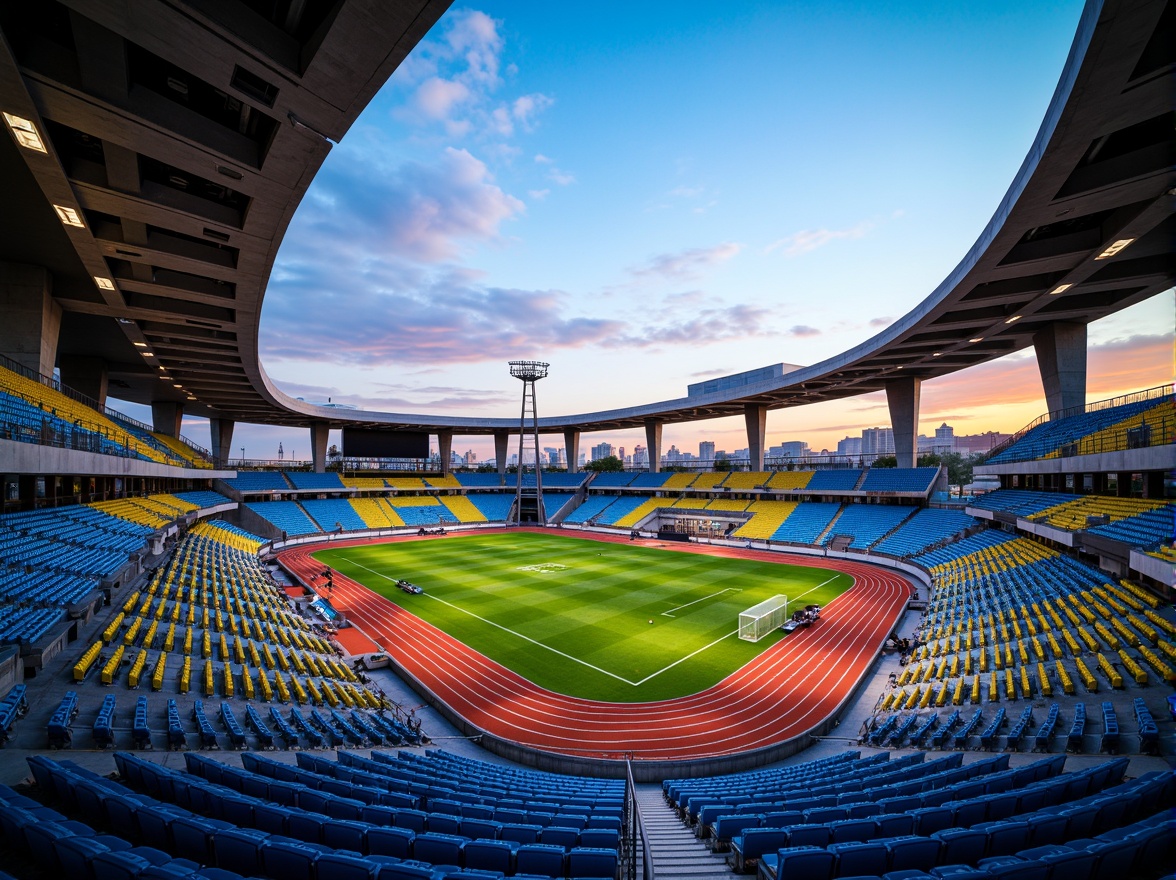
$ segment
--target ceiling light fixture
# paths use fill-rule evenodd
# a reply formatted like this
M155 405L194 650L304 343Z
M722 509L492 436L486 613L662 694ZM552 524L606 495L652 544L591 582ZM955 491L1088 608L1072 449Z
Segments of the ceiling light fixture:
M978 343L982 341L983 341L984 337L978 337L969 339L970 344L971 343Z
M47 154L45 146L33 122L25 118L4 112L3 116L18 144L24 148Z
M80 228L85 228L85 224L77 210L71 207L54 204L53 207L58 216L60 221L65 225Z
M174 387L182 390L183 386L181 384L175 383L174 382L173 387Z
M1011 324L1021 319L1022 315L1014 315L1007 319L1004 323L1007 324Z
M96 284L99 289L111 291L115 290L115 286L111 279L101 276L93 276Z
M1063 293L1073 287L1073 283L1067 283L1060 285L1051 291L1049 295L1058 295Z
M137 347L146 347L147 343L140 341L136 341L132 344Z
M1127 238L1115 241L1094 259L1099 260L1106 259L1116 255L1136 240L1133 238Z
M147 351L146 351L142 353L144 357L154 357L154 356L153 352Z
M932 358L937 358L941 356L942 352L936 352L932 354Z

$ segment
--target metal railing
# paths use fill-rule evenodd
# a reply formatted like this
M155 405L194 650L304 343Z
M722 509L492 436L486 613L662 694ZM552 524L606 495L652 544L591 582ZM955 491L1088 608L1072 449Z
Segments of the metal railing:
M631 760L627 757L625 762L626 774L626 782L624 806L624 824L625 832L622 838L621 869L621 880L655 880L655 874L650 846L640 808L636 798L635 784L632 772Z

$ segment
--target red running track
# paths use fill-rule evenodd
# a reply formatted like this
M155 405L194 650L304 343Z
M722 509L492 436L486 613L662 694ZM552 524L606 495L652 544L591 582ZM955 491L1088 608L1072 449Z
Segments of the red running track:
M812 730L839 707L868 669L911 596L910 583L896 573L859 562L671 542L666 549L803 565L847 573L855 578L854 586L823 608L821 622L770 647L751 662L712 687L690 696L645 703L607 703L565 696L537 686L381 596L336 572L331 603L381 645L392 646L398 662L454 711L483 732L539 750L572 755L615 758L627 753L644 760L684 760L735 754L779 744ZM309 555L327 547L317 543L280 553L281 563L309 583L323 568ZM627 543L627 537L580 532L577 537ZM370 544L368 539L330 543L332 548ZM460 540L464 532L443 537L390 540Z

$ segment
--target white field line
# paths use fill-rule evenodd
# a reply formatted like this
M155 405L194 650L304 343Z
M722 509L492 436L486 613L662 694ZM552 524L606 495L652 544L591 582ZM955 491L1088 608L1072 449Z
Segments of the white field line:
M742 590L734 588L725 588L725 589L685 604L676 607L662 613L662 616L674 617L673 613L682 609L722 594L728 592L738 592Z
M683 662L692 658L733 635L737 634L738 630L733 631L654 672L639 681L634 682L575 657L508 628L465 609L434 596L426 592L425 596L539 647L617 680L635 687L645 683ZM394 582L396 579L350 559L349 563L387 580ZM798 599L834 580L843 574L839 572L821 584L794 598ZM735 589L728 588L704 599Z

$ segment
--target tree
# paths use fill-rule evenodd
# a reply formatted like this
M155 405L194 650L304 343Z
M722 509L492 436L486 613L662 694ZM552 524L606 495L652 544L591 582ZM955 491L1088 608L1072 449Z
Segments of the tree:
M597 472L621 472L625 469L623 463L616 455L612 455L602 458L593 460L585 464L584 469L588 471Z
M733 466L730 460L725 457L717 457L713 464L713 470L717 472L724 471L729 471L733 470Z

